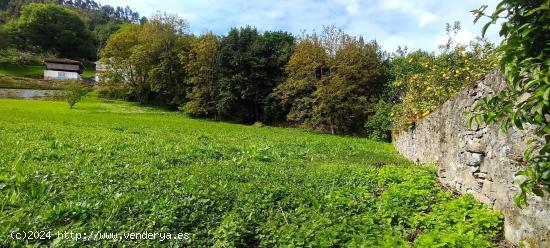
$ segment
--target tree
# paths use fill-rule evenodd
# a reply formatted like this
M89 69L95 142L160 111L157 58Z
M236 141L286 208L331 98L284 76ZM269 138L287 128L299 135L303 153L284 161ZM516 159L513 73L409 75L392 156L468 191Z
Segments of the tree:
M184 64L185 70L189 77L189 83L192 89L188 96L188 102L181 108L192 115L205 117L212 116L219 120L219 113L216 106L217 98L219 95L219 89L216 84L218 79L219 47L219 38L212 33L208 32L200 37L195 39L191 43L191 49L188 55L181 58Z
M363 127L362 123L367 119L367 114L369 109L375 102L369 99L375 91L383 77L381 52L377 44L373 42L365 44L362 40L343 35L340 39L335 55L330 66L330 74L325 83L321 85L313 95L316 99L316 104L314 110L313 124L325 130L330 130L331 133L349 133L360 132Z
M508 86L496 96L483 98L474 108L470 121L470 125L474 121L480 124L484 123L489 124L501 121L501 129L506 130L512 127L520 129L529 124L536 127L540 141L535 141L524 153L527 168L518 172L516 176L520 176L524 179L520 184L521 191L515 198L517 206L523 206L527 204L527 194L531 192L539 196L550 193L550 141L550 122L548 118L550 111L550 0L521 1L517 0L502 0L491 15L485 15L486 5L472 12L476 15L476 22L483 16L489 17L490 21L482 28L482 34L499 19L503 19L500 34L503 38L503 42L499 48L501 73L507 78Z
M371 107L375 103L372 98L383 81L382 54L377 44L373 42L365 44L362 38L352 37L333 27L327 27L320 36L314 35L304 35L298 44L295 51L286 67L287 79L275 89L275 93L281 101L283 107L288 110L287 119L296 124L310 129L335 133L360 133L364 129L363 124Z
M219 81L220 92L223 97L219 99L218 103L222 118L240 122L253 122L258 119L260 106L258 93L259 89L265 82L263 72L261 69L262 58L258 56L260 33L254 28L247 26L248 27L238 29L233 27L229 32L227 36L222 38L220 50L220 69L221 77Z
M56 53L63 57L72 58L95 58L94 40L92 34L88 30L83 20L79 17L77 13L62 6L51 4L40 4L32 3L23 6L19 19L10 21L6 24L6 28L11 39L11 43L21 49L25 49L43 53L48 52Z
M74 105L80 101L82 97L83 97L88 93L87 89L78 82L76 81L71 81L73 82L69 82L69 83L65 90L65 98L71 109L75 106Z
M328 57L326 52L323 48L317 36L314 34L310 36L307 35L301 38L297 44L294 52L285 68L287 76L286 80L277 86L274 91L274 95L279 99L284 112L288 112L287 119L292 122L299 125L312 117L313 101L312 94L322 82L328 72Z
M368 138L374 140L380 141L384 141L388 142L391 141L391 129L392 123L391 116L392 106L388 104L381 99L375 107L376 111L373 115L369 116L365 126Z
M275 32L265 32L259 44L257 52L262 58L263 65L261 67L264 72L263 79L265 81L264 86L258 91L260 110L260 118L254 121L271 122L281 120L284 116L284 112L280 111L280 107L276 98L272 95L273 91L279 84L285 80L285 76L284 67L288 62L293 52L295 39L290 33L279 31Z
M186 93L186 77L181 62L178 58L180 54L188 52L188 38L184 33L186 22L174 16L157 15L143 25L129 24L122 27L120 31L110 37L105 48L101 50L101 60L109 70L104 76L115 83L121 82L130 86L133 95L140 103L153 102L177 106L182 103Z
M196 116L203 116L249 123L257 121L269 121L278 112L273 107L276 102L268 99L273 90L284 78L282 67L286 64L292 52L294 44L293 36L285 32L267 32L263 34L258 33L256 29L251 27L239 28L233 28L227 36L219 38L209 33L200 37L193 42L190 55L186 60L186 70L190 77L190 82L193 88L189 96L189 102L181 108Z

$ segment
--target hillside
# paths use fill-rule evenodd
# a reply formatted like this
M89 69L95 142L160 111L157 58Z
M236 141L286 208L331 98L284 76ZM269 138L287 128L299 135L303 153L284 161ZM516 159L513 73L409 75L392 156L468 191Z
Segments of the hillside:
M9 238L12 231L41 230L52 236L43 240L26 240L27 244L61 244L65 246L85 243L94 246L116 244L97 233L116 233L125 245L174 244L195 246L300 246L307 244L315 247L364 245L368 247L432 247L437 244L446 244L450 247L486 247L495 245L490 241L501 236L501 215L489 210L468 195L457 197L440 189L433 168L415 166L396 153L392 145L359 138L335 136L290 129L248 126L190 119L180 114L123 102L103 101L89 96L71 111L64 102L11 100L0 99L0 197L0 246L20 245L22 241ZM133 239L122 236L132 232L184 234L181 240ZM57 232L79 233L79 238L61 238Z

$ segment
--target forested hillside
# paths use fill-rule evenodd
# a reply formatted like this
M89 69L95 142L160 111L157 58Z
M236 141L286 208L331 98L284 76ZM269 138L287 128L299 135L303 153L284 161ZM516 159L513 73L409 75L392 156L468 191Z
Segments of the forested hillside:
M91 60L97 59L97 53L111 34L115 32L125 23L137 23L146 19L141 19L140 15L128 7L115 7L108 5L102 5L92 0L81 1L63 0L8 0L0 2L0 33L0 48L8 46L15 48L20 52L28 51L37 54L49 53L66 57ZM12 51L11 55L16 56L17 52ZM30 3L39 3L42 5L34 5ZM5 53L7 57L10 53Z

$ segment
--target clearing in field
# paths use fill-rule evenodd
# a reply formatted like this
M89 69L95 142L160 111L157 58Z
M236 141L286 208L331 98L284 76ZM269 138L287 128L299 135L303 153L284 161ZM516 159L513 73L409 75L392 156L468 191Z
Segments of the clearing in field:
M397 154L390 144L374 142L361 138L332 136L291 129L247 126L190 119L181 114L114 101L106 102L93 98L88 98L71 110L65 102L10 100L0 100L0 246L44 244L108 246L123 243L129 246L142 245L219 246L262 246L303 246L428 247L445 244L449 247L489 247L501 234L501 216L478 203L469 195L455 197L439 188L433 168L415 166ZM184 238L177 240L123 238L124 233L184 233ZM22 241L10 238L11 232L42 231L51 232L51 238ZM64 232L79 233L90 240L63 237L57 235ZM89 236L93 233L118 233L120 240L107 239L103 236Z

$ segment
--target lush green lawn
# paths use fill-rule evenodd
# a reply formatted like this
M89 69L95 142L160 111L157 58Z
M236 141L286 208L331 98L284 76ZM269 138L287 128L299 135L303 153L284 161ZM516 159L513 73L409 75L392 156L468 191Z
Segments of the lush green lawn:
M18 65L4 64L0 64L0 76L11 76L18 77L39 78L43 78L45 66L38 66Z
M396 153L391 145L362 139L310 133L298 130L266 127L260 128L190 119L183 115L123 102L104 102L95 98L88 98L71 111L65 102L10 100L0 100L0 246L21 245L22 241L13 240L8 235L14 231L51 231L51 240L26 240L26 244L109 246L124 244L130 246L143 245L236 246L294 246L432 247L436 244L445 244L449 247L484 247L493 245L489 240L501 234L500 214L488 210L469 196L454 197L439 188L433 168L414 166ZM57 231L89 234L95 232L124 234L129 232L188 233L189 239L164 241L156 240L125 240L120 243L110 240L83 241L57 238Z
M4 64L0 64L0 76L26 77L29 78L43 78L45 66L39 65L35 66L27 65L18 65ZM87 67L84 71L81 76L84 78L88 78L95 77L95 67Z

